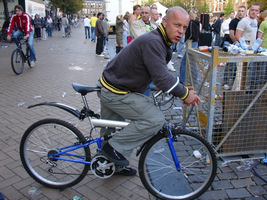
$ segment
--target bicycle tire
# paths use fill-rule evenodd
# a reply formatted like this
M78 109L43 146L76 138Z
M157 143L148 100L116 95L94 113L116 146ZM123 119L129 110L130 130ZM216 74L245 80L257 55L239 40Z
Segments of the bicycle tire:
M141 181L147 190L154 196L160 199L169 199L173 200L182 199L195 199L201 195L209 188L213 181L217 170L217 162L215 152L209 143L202 137L194 133L184 130L175 130L173 134L175 139L173 146L180 164L181 172L177 171L166 138L162 134L158 134L149 141L140 156L138 169ZM196 149L202 157L198 158L193 153Z
M84 140L84 137L78 129L71 124L59 119L44 119L32 124L25 132L21 140L20 147L20 155L23 166L31 177L39 183L50 188L59 189L70 187L78 183L86 176L89 169L90 169L90 165L79 163L65 161L48 158L48 154L56 153L60 151L58 149L79 143ZM69 153L81 156L85 159L79 158L82 160L90 161L91 159L90 149L88 146L81 148L74 151L68 152ZM63 154L59 157L70 159L74 156Z
M21 51L17 49L13 51L11 55L11 63L12 69L15 74L19 75L23 72L24 68L24 56L23 56Z

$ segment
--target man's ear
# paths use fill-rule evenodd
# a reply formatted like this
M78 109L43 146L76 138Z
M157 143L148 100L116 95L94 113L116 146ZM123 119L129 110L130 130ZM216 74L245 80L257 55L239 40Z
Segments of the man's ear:
M163 28L164 27L165 28L167 24L167 21L165 17L162 19Z

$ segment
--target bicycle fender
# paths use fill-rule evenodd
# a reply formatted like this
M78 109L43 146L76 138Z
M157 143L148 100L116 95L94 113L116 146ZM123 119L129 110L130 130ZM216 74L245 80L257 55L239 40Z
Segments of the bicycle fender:
M69 113L70 113L79 119L82 119L81 115L82 116L81 112L74 108L70 106L64 104L53 102L44 102L42 103L36 104L28 106L28 108L31 108L39 106L51 106L56 107L68 112Z

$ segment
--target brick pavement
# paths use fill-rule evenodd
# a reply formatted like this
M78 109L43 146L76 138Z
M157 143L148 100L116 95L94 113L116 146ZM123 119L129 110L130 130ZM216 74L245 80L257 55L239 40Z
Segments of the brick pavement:
M142 185L138 175L131 177L126 177L116 176L104 180L96 178L90 172L83 181L71 188L60 191L47 188L35 182L24 170L20 161L19 152L19 143L23 133L32 123L38 120L49 117L61 118L67 121L77 124L79 129L84 133L88 127L86 122L80 122L75 118L63 111L49 107L41 107L30 109L26 109L29 105L45 101L52 101L64 103L80 109L82 105L81 99L74 91L71 86L71 83L76 82L88 85L94 85L107 62L105 58L95 56L95 44L85 39L82 27L72 30L73 34L72 38L62 38L60 32L54 32L53 37L45 41L34 42L38 60L35 68L31 69L25 66L24 73L18 76L13 73L10 63L10 57L11 53L15 48L15 44L0 43L0 46L7 45L9 47L0 49L0 82L1 84L0 91L0 191L6 199L14 200L23 199L30 199L28 192L30 187L37 187L41 192L35 199L40 199L44 200L49 199L72 199L73 196L79 196L84 199L95 200L132 199L136 200L149 199L149 195ZM216 178L212 186L200 199L267 199L267 184L254 175L251 170L238 171L237 167L243 164L240 162L232 162L223 167L220 162ZM89 95L88 100L94 111L99 109L99 102L95 95ZM114 36L110 36L109 47L110 55L114 56ZM266 166L260 165L258 170L263 175L267 176ZM138 159L132 156L130 162L133 167L137 167ZM169 119L175 121L176 112L172 111L168 114ZM179 61L174 55L173 60L177 69ZM24 105L18 106L19 102ZM181 104L176 102L177 106Z

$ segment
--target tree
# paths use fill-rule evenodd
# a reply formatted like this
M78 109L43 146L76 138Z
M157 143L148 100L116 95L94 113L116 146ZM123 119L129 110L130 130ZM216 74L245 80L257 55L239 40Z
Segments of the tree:
M267 10L267 7L266 0L249 0L247 1L248 9L251 5L251 4L255 3L259 3L261 6L261 11Z
M83 2L84 4L84 0L50 0L51 5L56 8L58 8L65 14L75 14L79 11L84 7Z
M209 8L207 3L206 0L205 0L203 4L203 5L200 10L202 14L203 13L209 13Z
M227 4L224 8L224 12L226 17L228 17L233 10L234 12L234 8L232 0L229 0Z
M141 6L148 5L150 6L155 3L155 0L144 0L143 2L142 0Z

